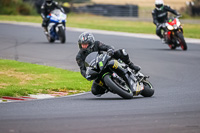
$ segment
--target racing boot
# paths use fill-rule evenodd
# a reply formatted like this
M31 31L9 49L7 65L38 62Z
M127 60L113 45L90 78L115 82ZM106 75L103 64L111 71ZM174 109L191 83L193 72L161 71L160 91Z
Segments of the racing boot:
M134 73L138 73L139 72L141 68L139 66L135 65L131 62L129 63L128 64L129 68L130 68L136 72Z
M161 38L162 43L165 44L166 43L164 38Z
M48 34L48 32L47 27L42 27L44 28L44 32L47 36Z
M136 74L140 69L140 67L135 65L130 61L129 56L125 50L126 49L122 49L120 50L121 54L118 55L122 56L120 58L124 63L128 65L130 69L134 70ZM117 54L117 53L116 52L116 54Z

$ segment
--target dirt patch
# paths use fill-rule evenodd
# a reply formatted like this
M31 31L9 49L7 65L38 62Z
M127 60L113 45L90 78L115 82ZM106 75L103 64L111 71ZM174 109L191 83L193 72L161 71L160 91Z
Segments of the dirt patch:
M9 84L4 83L0 83L0 89L2 89L9 85Z
M41 75L30 74L26 74L23 72L17 72L16 70L12 69L10 70L0 71L0 75L4 75L8 77L11 77L12 79L12 77L17 79L20 81L19 84L22 84L20 85L25 84L29 81L32 80L39 78L40 78ZM4 83L2 83L1 82L0 87L6 86ZM47 76L46 74L45 76Z

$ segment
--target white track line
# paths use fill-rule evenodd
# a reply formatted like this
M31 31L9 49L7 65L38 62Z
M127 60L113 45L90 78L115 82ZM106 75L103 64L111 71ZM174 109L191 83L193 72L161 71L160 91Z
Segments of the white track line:
M3 99L0 99L0 105L1 103L5 103L20 102L26 102L38 100L43 100L55 98L59 98L70 97L79 96L91 93L92 92L86 92L82 93L70 95L57 97L52 96L48 94L33 95L30 95L30 97L35 98L37 99L26 100L28 101L13 100L9 100L3 101Z

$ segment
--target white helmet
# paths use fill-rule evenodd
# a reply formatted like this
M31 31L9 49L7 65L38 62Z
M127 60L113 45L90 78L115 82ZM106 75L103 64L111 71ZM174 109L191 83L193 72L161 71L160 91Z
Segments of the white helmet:
M157 10L162 10L164 4L163 0L155 0L155 5Z

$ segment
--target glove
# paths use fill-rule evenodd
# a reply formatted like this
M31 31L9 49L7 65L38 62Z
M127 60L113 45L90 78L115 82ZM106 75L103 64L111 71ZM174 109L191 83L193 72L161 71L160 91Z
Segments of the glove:
M49 21L49 18L47 17L45 18L44 19L45 22Z
M129 67L130 68L135 71L136 74L139 70L140 72L141 67L133 64L131 61L128 65Z
M135 74L136 73L138 73L140 71L141 67L136 65L134 65Z
M91 81L91 78L90 80L91 76L92 75L87 75L85 78L89 81Z
M107 52L109 56L113 56L114 54L114 49L108 49Z

